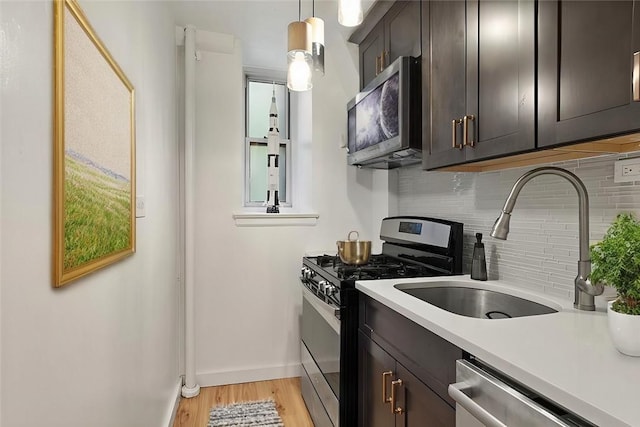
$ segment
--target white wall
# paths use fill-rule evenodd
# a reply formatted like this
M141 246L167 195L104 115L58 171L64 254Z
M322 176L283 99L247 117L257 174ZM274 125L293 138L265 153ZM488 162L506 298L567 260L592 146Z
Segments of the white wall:
M522 174L533 167L481 173L424 172L418 166L400 171L399 207L400 213L439 217L463 222L465 227L465 271L469 272L476 231L484 234L489 278L509 280L518 285L535 289L569 299L573 299L574 279L577 273L578 249L578 196L569 182L558 176L541 176L530 181L522 190L513 210L508 240L504 241L491 238L489 234L513 184ZM588 191L590 203L590 240L592 244L601 239L611 222L619 211L631 211L640 216L640 182L617 184L613 182L613 164L616 159L627 156L610 155L596 158L563 162L554 165L567 169L582 179Z
M295 194L306 194L304 205L320 215L317 225L310 227L236 227L231 214L242 211L243 167L243 105L241 41L237 41L234 54L202 52L202 60L196 64L197 89L196 196L196 368L200 386L249 381L299 375L299 323L301 292L298 278L303 254L309 250L326 250L335 253L335 241L346 237L350 229L360 230L362 238L375 238L379 232L379 219L387 211L388 205L374 207L374 192L387 201L386 191L377 190L376 179L386 184L386 173L354 168L347 165L345 150L339 147L346 131L346 103L356 92L358 83L354 46L346 46L339 35L327 34L326 76L315 80L312 95L312 137L309 145L296 146L302 153L309 176L304 188L296 188ZM305 155L311 150L311 159Z
M52 69L53 1L6 2L0 3L0 40L2 112L0 184L1 212L0 339L2 377L0 381L1 426L11 427L54 426L133 427L166 425L178 388L178 353L176 264L177 228L177 148L175 134L175 48L173 23L161 2L80 2L91 23L136 89L138 192L146 196L147 218L137 219L137 251L133 256L57 290L51 288L52 238Z

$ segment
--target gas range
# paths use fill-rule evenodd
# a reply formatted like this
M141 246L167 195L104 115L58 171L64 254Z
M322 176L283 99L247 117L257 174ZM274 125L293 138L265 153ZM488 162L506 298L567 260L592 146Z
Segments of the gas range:
M303 287L302 331L301 356L304 374L301 383L303 396L316 427L354 426L357 421L357 364L358 292L355 288L355 281L418 277L426 277L462 274L463 224L439 219L406 216L386 218L381 223L380 238L384 241L381 254L372 255L365 265L351 265L343 263L337 255L329 254L303 257L300 280Z

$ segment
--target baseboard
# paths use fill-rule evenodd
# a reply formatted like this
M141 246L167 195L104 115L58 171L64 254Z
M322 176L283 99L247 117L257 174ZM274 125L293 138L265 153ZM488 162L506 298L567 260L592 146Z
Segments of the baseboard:
M301 373L301 364L293 364L289 365L274 366L263 368L230 371L210 372L203 372L196 374L197 383L202 387L230 384L236 384L250 382L270 380L282 378L298 377Z
M167 405L167 409L162 426L173 427L179 404L181 396L182 377L180 377L173 390L172 394Z

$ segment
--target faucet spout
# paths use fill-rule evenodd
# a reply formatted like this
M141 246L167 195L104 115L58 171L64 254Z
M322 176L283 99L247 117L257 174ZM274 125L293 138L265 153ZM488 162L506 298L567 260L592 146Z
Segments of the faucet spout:
M578 193L579 239L579 250L578 273L574 283L575 291L574 308L590 311L595 310L594 296L602 294L604 288L602 284L592 285L588 278L591 271L591 263L589 249L589 207L588 194L583 182L574 174L564 169L553 167L541 167L530 171L522 175L514 184L509 195L506 200L502 211L491 232L492 237L505 240L509 231L509 220L517 198L522 188L532 179L538 176L548 174L560 176L569 181Z

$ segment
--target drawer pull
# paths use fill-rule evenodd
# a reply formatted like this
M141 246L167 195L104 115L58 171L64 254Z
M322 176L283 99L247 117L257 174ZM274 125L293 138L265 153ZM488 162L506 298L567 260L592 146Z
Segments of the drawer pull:
M472 115L465 115L463 119L463 145L469 145L470 147L474 147L475 143L473 139L470 142L468 138L469 134L469 121L474 121L476 116Z
M463 146L463 144L458 144L457 141L457 129L458 125L462 124L463 120L461 119L455 119L453 120L452 121L452 148L462 150Z
M404 382L400 379L396 380L391 382L391 413L395 415L396 414L400 414L404 413L404 409L398 406L397 407L396 398L396 390L398 386L402 386Z
M391 402L391 397L387 397L386 391L387 389L387 378L389 377L393 374L392 371L387 371L382 373L382 402L384 403Z

